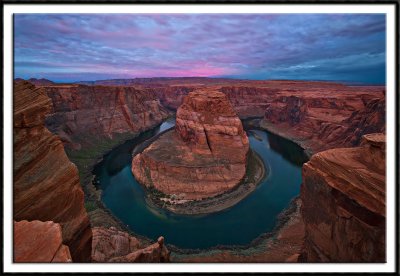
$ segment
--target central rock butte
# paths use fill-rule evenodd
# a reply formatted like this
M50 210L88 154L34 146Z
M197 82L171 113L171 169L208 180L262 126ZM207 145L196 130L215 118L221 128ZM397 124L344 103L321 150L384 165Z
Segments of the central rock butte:
M132 163L132 172L138 181L147 187L171 196L171 200L200 200L218 195L232 189L239 184L246 174L246 163L249 150L249 142L240 120L225 94L214 90L197 90L188 94L177 111L175 131L169 131L163 134L141 153L134 157Z

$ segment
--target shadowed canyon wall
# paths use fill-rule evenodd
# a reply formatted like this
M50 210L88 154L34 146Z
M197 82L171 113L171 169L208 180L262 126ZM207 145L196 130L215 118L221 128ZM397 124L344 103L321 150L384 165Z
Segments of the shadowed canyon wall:
M52 110L52 104L42 88L38 88L27 82L22 81L14 84L14 184L13 188L14 204L14 221L29 220L52 221L61 225L63 243L68 246L74 262L90 261L92 233L90 227L89 220L84 205L84 196L79 181L78 171L75 165L68 160L61 140L44 126L45 116Z

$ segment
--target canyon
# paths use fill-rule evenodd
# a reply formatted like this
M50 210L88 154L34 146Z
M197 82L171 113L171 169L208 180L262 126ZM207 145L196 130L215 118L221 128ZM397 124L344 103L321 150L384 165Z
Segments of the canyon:
M50 224L54 236L63 235L53 245L45 260L114 262L155 261L209 262L213 261L284 262L385 262L385 111L385 86L350 86L338 83L297 81L259 81L195 78L154 78L156 79L114 80L76 84L54 84L43 81L37 87L19 79L14 86L14 221L24 229L32 228L25 222ZM244 175L248 146L240 119L257 118L257 127L287 138L301 146L311 158L303 167L303 179L300 196L288 221L258 253L236 250L223 250L207 254L188 254L171 258L162 238L155 242L145 242L121 227L119 222L103 208L96 209L96 221L93 210L86 212L84 200L101 205L100 196L92 184L91 169L103 154L118 144L152 128L176 113L176 128L161 135L159 140L135 157L132 162L132 170L135 176L145 184L149 174L153 183L162 183L156 188L167 194L185 194L181 199L192 200L217 195L235 186ZM195 189L193 184L187 189L172 185L172 176L200 184L208 177L214 180L220 176L208 167L206 173L192 173L183 166L172 166L170 162L177 155L182 155L184 159L198 161L197 157L209 156L202 165L218 158L229 162L217 171L223 171L224 185L205 189ZM195 91L211 90L216 98L224 98L216 108ZM212 115L215 109L226 111L222 117ZM54 258L58 248L62 248L63 258ZM151 150L166 146L167 150L151 154ZM223 140L225 135L233 136L232 143ZM106 226L100 226L105 220L110 221ZM31 256L28 252L17 256Z
M188 94L179 108L176 115L176 124L175 131L171 131L162 135L141 153L134 157L132 163L132 173L142 184L149 188L151 187L167 195L174 195L179 200L199 200L215 196L228 191L236 187L245 175L247 155L249 148L249 143L241 122L224 94L220 92L211 90L197 90Z
M385 132L385 86L350 86L340 83L312 81L258 81L200 78L153 78L149 79L112 80L93 82L84 82L80 85L49 85L44 87L54 103L55 111L46 121L48 128L60 136L67 148L79 148L86 130L96 136L116 138L117 134L147 129L150 125L159 123L170 112L175 112L182 103L185 96L196 89L203 88L217 90L224 93L241 119L257 117L263 119L260 125L268 130L298 143L311 154L335 147L351 147L360 144L362 135L374 132ZM135 95L133 100L128 100L126 95Z

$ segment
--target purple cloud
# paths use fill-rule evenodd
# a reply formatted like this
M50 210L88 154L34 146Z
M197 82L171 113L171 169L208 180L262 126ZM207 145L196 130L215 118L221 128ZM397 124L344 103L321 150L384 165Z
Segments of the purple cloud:
M175 76L226 76L238 78L266 79L273 78L322 79L385 82L385 15L381 14L16 14L14 18L14 56L15 78L45 77L57 81L91 80L105 78L121 78Z

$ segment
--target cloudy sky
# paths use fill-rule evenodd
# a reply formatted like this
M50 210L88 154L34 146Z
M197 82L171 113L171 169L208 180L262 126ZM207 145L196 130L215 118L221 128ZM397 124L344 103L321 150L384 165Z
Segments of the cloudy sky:
M15 77L28 78L47 78L54 81L72 81L120 78L200 76L254 79L285 79L332 80L377 83L385 83L385 35L386 23L384 14L205 14L15 14L14 19L14 59Z

